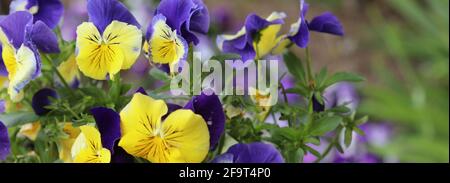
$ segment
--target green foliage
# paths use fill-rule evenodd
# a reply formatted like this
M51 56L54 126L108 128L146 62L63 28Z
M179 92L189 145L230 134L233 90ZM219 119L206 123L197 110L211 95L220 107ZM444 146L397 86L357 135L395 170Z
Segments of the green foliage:
M449 1L443 1L394 0L385 2L399 15L401 21L385 19L380 11L382 7L375 7L369 11L373 24L373 32L376 40L381 41L379 46L388 56L374 58L373 72L376 73L376 77L379 82L375 85L367 86L364 90L366 98L363 102L361 110L376 119L396 123L401 127L396 134L396 138L387 148L377 151L383 154L398 156L402 162L449 162L449 147L449 118L448 114L449 106L448 89L449 77L448 73L449 63L449 39L448 35L449 29Z

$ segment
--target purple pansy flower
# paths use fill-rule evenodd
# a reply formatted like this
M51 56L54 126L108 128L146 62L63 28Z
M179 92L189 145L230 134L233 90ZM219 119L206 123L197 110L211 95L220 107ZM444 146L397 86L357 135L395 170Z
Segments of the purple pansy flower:
M259 45L259 41L265 39L262 36L261 31L272 26L278 26L284 23L283 19L287 16L284 13L274 12L266 19L264 19L259 16L255 14L251 14L247 16L244 27L234 35L222 35L217 38L217 45L223 52L228 53L232 53L239 54L244 62L255 59L257 55L262 56L266 55L269 50L264 49L263 53L256 53L259 51L254 47ZM270 42L273 46L262 45L265 47L270 47L274 48L277 43ZM278 33L278 30L271 33Z
M44 22L48 27L52 28L52 29L56 27L60 20L63 14L64 9L63 5L60 0L13 0L10 5L10 13L13 13L19 11L27 11L34 15L34 22L40 21Z
M58 97L58 95L56 91L52 89L46 88L44 88L35 93L32 99L32 107L34 111L36 114L41 116L45 115L50 112L50 109L45 108L47 107L51 104L51 100L53 99L57 99Z
M5 160L8 155L9 155L11 150L10 149L10 142L9 138L8 131L7 127L0 121L0 160Z
M19 11L9 15L0 21L0 41L2 45L2 50L3 62L8 73L9 83L8 92L12 100L19 100L19 92L32 80L39 76L41 64L39 50L46 53L55 53L59 52L58 41L56 36L50 28L40 20L33 24L33 17L29 12L23 11Z
M310 34L309 31L314 31L324 33L340 36L344 35L343 27L339 21L332 13L328 12L324 13L321 15L316 17L310 22L306 21L306 16L308 9L309 5L302 0L300 0L300 18L296 23L291 26L291 30L288 36L289 40L296 44L298 47L304 48L308 46Z
M199 96L194 96L192 100L188 102L188 104L184 107L191 110L195 113L201 115L207 123L210 134L210 148L213 149L215 148L225 130L225 116L224 112L223 107L217 95L214 94L210 95L203 93Z
M167 25L178 32L188 43L194 43L196 46L199 42L199 40L195 34L195 33L206 34L209 30L210 22L210 18L208 10L202 0L162 0L159 5L156 11L155 15L161 14L167 18Z
M284 159L280 153L273 145L260 142L248 144L236 144L229 148L227 152L215 158L212 162L215 163L284 163Z

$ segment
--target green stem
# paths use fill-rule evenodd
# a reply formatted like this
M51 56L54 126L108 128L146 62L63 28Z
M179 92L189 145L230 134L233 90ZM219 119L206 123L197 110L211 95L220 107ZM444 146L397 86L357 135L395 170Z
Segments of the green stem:
M306 58L307 56L306 60L307 74L308 79L307 77L308 82L311 82L315 79L314 78L312 72L311 56L310 52L309 47L306 47ZM309 84L311 83L307 83Z

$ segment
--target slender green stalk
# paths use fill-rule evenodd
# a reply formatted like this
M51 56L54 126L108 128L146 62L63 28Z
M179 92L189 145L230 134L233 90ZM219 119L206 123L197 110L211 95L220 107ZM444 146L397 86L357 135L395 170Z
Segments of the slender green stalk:
M72 88L69 85L62 75L54 64L50 56L46 54L44 54L44 56L49 64L52 68L52 69L57 75L59 79L60 79L64 86L65 87L73 94Z
M319 163L330 153L332 149L336 144L337 142L338 144L339 139L342 129L340 126L339 129L337 131L336 135L325 150L319 158L318 156L318 158L315 162L315 163Z

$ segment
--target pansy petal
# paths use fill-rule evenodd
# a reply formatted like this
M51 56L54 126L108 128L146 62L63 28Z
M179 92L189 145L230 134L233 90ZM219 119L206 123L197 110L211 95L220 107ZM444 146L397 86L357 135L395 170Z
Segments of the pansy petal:
M29 45L23 44L17 52L18 53L14 54L14 50L9 45L6 51L4 47L3 54L2 54L5 60L5 64L9 74L9 80L8 93L14 101L21 100L19 95L22 90L31 80L36 78L40 73L40 58L37 52L36 48L33 47L33 45Z
M126 152L123 148L118 146L118 144L114 146L114 153L111 158L111 162L114 163L133 163L134 161L134 157Z
M271 22L275 21L279 21L279 23L274 24L270 25L263 29L259 31L259 39L256 41L254 41L254 47L257 53L258 58L261 58L272 52L272 51L278 44L281 40L281 36L279 36L279 32L281 29L282 24L278 24L286 17L286 13L277 12L273 12L266 20Z
M190 0L162 0L159 5L156 11L156 14L161 14L167 18L167 25L173 29L177 30L181 30L181 27L184 22L188 20L191 15L191 9L194 7L194 3Z
M0 114L4 113L6 109L5 106L5 100L0 100Z
M41 21L37 21L32 27L30 27L31 31L27 33L31 38L32 42L35 44L38 49L45 53L59 53L60 51L57 38L53 31L43 22Z
M1 56L3 48L2 49L1 41L0 44L0 76L8 76L8 73L5 65L3 59L3 57Z
M35 20L36 21L40 21L44 22L47 26L53 29L57 26L63 14L64 9L63 5L60 0L37 0L38 2L38 9L37 13L34 14Z
M128 132L133 131L136 127L138 125L150 126L156 128L160 126L161 117L167 114L168 108L164 101L160 100L156 100L148 96L144 95L140 93L136 93L133 97L129 104L120 112L121 122L122 136L125 136Z
M217 95L213 94L209 96L203 93L199 96L194 96L192 100L188 102L188 104L184 107L191 110L195 113L201 115L206 122L207 123L210 135L210 147L214 149L223 134L225 127L225 116L222 104L219 99Z
M119 45L109 45L103 44L102 37L97 29L94 24L86 22L77 27L77 39L76 44L77 46L76 55L77 64L81 72L87 76L99 80L105 80L108 75L114 75L118 73L122 68L125 56L122 50Z
M195 34L196 33L207 34L209 29L210 22L210 18L209 13L207 8L204 4L202 0L192 0L194 3L193 9L191 11L190 16L186 22L182 25L181 30L181 34L183 38L185 38L188 43L194 43L196 46L199 42L199 40Z
M234 161L234 155L230 153L227 153L220 155L215 158L211 163L233 163Z
M72 154L75 163L109 163L111 159L111 154L109 150L102 147L101 139L99 131L95 128L91 126L80 126L81 132L77 139L76 139L74 144L72 148Z
M233 154L234 156L234 163L282 163L285 161L280 153L273 145L259 142L254 142L256 143L246 144L238 144L234 145L228 149L227 153Z
M32 107L35 113L38 115L42 116L50 112L50 109L45 108L48 107L51 103L51 99L57 99L58 97L58 95L56 91L52 89L46 88L44 88L35 93L32 99Z
M57 69L62 75L65 81L67 81L72 88L77 88L79 83L80 77L80 75L79 70L77 65L76 60L75 54L72 54L67 60L59 65Z
M166 24L166 19L163 15L159 14L153 18L151 29L151 36L149 40L149 52L151 59L154 63L161 64L168 64L171 72L175 72L174 66L187 56L187 52L188 46L185 40L181 37Z
M5 18L0 22L0 28L3 32L7 39L5 40L0 40L2 43L3 47L5 47L9 42L15 49L19 49L21 46L25 41L25 31L27 26L31 26L32 24L33 19L32 15L28 12L23 11L19 11L11 14ZM8 43L4 42L7 41Z
M6 126L0 120L0 160L5 160L8 155L9 155L11 151L10 146L10 142L8 134L8 130Z
M327 33L339 36L344 36L344 32L343 27L338 18L331 13L330 12L326 12L321 15L314 18L308 25L310 30L318 32Z
M129 69L135 63L141 52L142 38L142 34L140 30L135 26L131 25L121 22L117 21L113 21L110 25L107 26L103 34L103 39L106 44L113 45L118 45L119 49L123 52L124 56L124 60L121 69Z
M148 95L148 94L143 87L139 87L138 90L137 89L135 93L140 93L144 95Z
M136 19L122 3L116 0L88 0L87 7L90 22L93 22L98 29L100 33L103 33L107 26L111 24L115 20L136 26L139 30L140 26Z
M111 109L100 107L96 108L91 109L91 112L96 122L98 128L101 135L101 139L103 147L107 148L113 155L114 153L114 144L115 146L117 140L119 140L121 136L120 125L120 117L118 113Z
M288 38L294 43L301 48L306 48L309 42L309 30L307 22L305 17L309 7L309 5L302 0L300 2L300 13L299 18L297 22L291 25L291 29Z
M201 116L194 113L190 110L177 110L168 116L163 124L162 129L164 135L164 139L167 144L173 149L180 153L169 154L168 158L170 162L174 162L199 163L204 160L209 150L209 137L208 128L205 121Z

